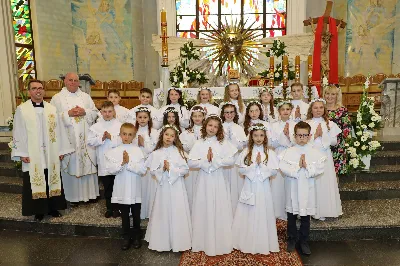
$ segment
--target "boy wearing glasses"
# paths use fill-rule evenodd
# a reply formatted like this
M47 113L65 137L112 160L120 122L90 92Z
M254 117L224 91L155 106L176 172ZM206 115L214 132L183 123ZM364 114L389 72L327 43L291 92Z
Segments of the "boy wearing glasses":
M311 253L308 243L310 228L310 216L315 215L316 209L315 179L323 173L326 156L309 144L311 127L308 123L301 121L294 126L294 136L296 145L283 151L279 156L280 160L279 166L286 180L286 195L287 229L288 238L287 243L287 251L291 252L295 250L297 239L297 229L296 224L297 216L300 216L301 223L299 233L299 243L300 251L306 255L310 255Z

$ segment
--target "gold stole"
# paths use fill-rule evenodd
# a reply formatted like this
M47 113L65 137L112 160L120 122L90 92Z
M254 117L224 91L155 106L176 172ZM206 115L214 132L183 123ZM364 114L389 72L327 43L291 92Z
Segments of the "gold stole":
M43 133L48 135L42 139L44 139L46 147L46 151L48 175L49 197L62 195L61 194L60 163L59 158L59 149L57 139L56 128L58 125L58 118L56 108L43 100L44 105L43 118L44 122L43 125L38 125L35 108L33 106L31 100L29 100L20 106L22 115L25 121L28 141L28 151L30 160L29 167L29 171L32 194L32 199L47 198L46 189L46 183L40 155L41 151L40 147L41 143L38 142L38 127L43 126Z

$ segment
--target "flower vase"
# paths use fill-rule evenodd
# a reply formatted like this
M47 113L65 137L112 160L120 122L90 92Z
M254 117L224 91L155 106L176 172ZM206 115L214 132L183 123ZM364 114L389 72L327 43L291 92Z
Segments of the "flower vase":
M370 169L371 155L365 155L367 156L363 156L362 155L361 160L365 165L364 169L362 169L368 171Z

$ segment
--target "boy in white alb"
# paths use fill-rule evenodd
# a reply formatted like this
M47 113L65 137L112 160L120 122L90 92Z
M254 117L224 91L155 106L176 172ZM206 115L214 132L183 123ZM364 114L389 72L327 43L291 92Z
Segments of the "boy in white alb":
M102 119L99 119L97 123L90 127L87 143L88 145L96 148L96 153L98 169L98 175L104 186L104 191L106 202L106 206L107 210L104 216L109 219L112 215L115 218L119 217L119 211L116 205L112 205L111 200L115 176L107 173L105 163L105 153L112 148L117 146L120 142L119 132L121 126L121 122L115 118L115 106L111 101L106 101L102 104L101 111Z
M140 91L139 99L141 103L133 108L128 112L126 122L132 123L134 126L136 122L136 114L138 109L144 107L150 110L152 122L152 127L156 129L160 129L162 126L162 120L159 120L158 115L159 117L159 110L150 104L152 101L152 92L150 89L146 88L142 88Z
M287 244L287 251L290 252L294 251L297 238L297 229L296 224L297 216L300 215L301 222L300 229L300 237L299 242L302 253L309 256L311 253L308 243L310 228L310 216L315 215L316 211L316 202L315 179L324 172L324 165L327 157L308 143L311 137L311 127L307 122L300 121L294 128L296 145L285 150L278 156L280 160L279 167L286 179L286 196L287 226L288 241Z
M126 250L130 248L131 242L133 239L133 246L136 250L141 247L140 217L141 201L141 176L145 174L146 170L144 156L140 148L133 145L132 142L136 134L135 126L129 123L124 123L121 127L120 132L120 136L122 140L122 144L106 153L106 170L111 174L116 175L115 178L111 202L118 204L121 212L123 235L124 242L123 240L122 250ZM132 213L133 221L133 228L130 227L130 212Z
M113 103L115 112L115 118L122 123L124 123L126 120L129 110L126 108L120 105L119 106L120 99L121 101L120 93L118 90L114 89L108 91L107 101L109 101ZM103 117L101 112L99 112L98 115L99 117L97 121L99 122L99 121L103 120Z
M309 104L305 103L303 100L304 93L303 90L303 85L300 83L293 83L291 86L291 94L292 98L293 98L291 102L294 108L293 108L292 112L292 116L291 118L297 122L306 120Z

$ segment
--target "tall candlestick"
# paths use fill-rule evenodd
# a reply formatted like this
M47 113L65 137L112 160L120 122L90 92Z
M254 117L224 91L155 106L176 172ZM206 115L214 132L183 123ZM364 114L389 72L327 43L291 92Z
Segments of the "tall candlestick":
M269 76L269 86L270 88L274 88L274 58L272 55L270 58Z
M308 86L312 86L312 76L313 60L312 55L308 55Z
M298 83L300 82L300 57L298 54L295 58L295 82Z
M285 101L287 98L287 92L286 90L288 86L288 57L289 56L285 55L283 57L283 89L282 87L283 97Z
M162 39L162 65L160 66L167 67L168 65L168 43L167 38L168 40L167 29L167 25L166 12L164 8L163 8L161 12L161 36L160 36Z

